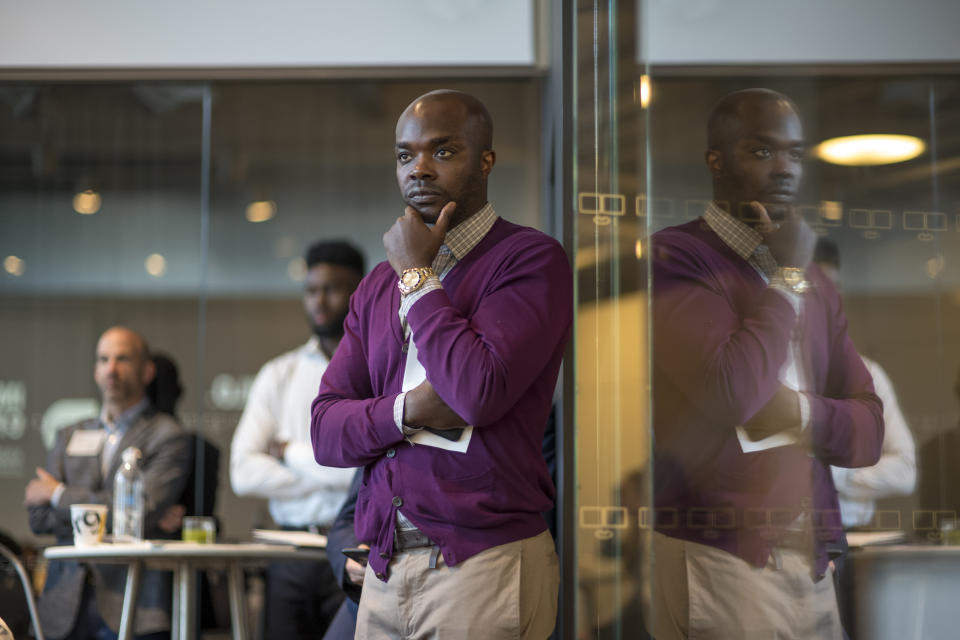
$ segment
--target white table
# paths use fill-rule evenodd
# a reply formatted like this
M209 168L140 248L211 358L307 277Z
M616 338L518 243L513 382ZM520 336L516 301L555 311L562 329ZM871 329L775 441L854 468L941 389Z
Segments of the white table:
M92 563L126 564L128 568L119 633L120 640L128 640L133 637L135 607L144 568L173 571L173 607L171 623L173 640L194 640L196 615L194 610L195 590L194 576L196 569L214 567L227 569L232 636L236 640L247 640L245 596L242 567L272 560L315 560L326 559L325 551L318 549L308 549L285 545L251 543L247 544L202 544L171 541L151 541L139 543L106 543L91 547L57 546L47 548L43 555L50 560L74 560Z

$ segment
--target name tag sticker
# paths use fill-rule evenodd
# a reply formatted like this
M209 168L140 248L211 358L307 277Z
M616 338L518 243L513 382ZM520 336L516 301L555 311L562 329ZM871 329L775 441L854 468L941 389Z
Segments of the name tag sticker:
M77 430L72 435L67 445L66 452L67 456L95 456L99 455L103 445L106 433L101 430Z

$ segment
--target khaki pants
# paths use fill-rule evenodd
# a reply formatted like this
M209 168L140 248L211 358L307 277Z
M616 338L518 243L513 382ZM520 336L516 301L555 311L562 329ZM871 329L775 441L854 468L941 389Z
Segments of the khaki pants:
M553 631L556 619L559 578L558 560L549 530L539 535L488 549L450 568L439 558L435 569L429 569L431 547L416 548L397 553L391 561L389 582L377 580L369 566L365 576L358 616L356 638L366 640L393 638L416 640L480 639L485 640L514 639L544 640Z
M777 549L765 568L756 568L739 557L722 550L653 533L654 566L653 603L653 635L657 640L756 639L838 640L843 638L832 573L815 583L811 577L811 569L805 553L797 550Z

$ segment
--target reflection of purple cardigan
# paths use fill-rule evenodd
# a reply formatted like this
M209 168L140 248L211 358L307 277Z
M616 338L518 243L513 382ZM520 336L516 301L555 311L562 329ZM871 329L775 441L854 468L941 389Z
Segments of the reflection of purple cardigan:
M767 286L754 268L725 245L702 219L663 230L653 236L653 362L656 529L663 534L721 548L763 567L778 537L805 510L815 530L816 552L815 575L823 574L827 566L826 544L842 538L838 504L828 465L847 467L871 466L879 459L883 433L882 404L874 393L872 381L847 334L847 324L836 289L816 266L806 272L813 287L804 297L800 322L787 298ZM802 366L808 377L811 419L802 444L743 454L733 428L744 423L770 399L779 385L778 373L785 360L795 326L802 340Z
M392 536L397 508L441 548L445 562L451 566L490 547L535 535L547 528L541 513L551 509L555 492L540 449L562 355L570 334L572 322L572 275L562 247L545 234L498 219L487 235L444 277L443 288L426 294L411 307L408 318L427 377L443 400L475 429L467 451L463 454L406 442L394 422L393 403L401 388L404 365L396 275L386 262L375 267L352 296L345 335L323 377L313 408L312 437L317 462L330 466L366 466L356 508L356 532L359 539L371 543L370 566L384 576L392 553Z

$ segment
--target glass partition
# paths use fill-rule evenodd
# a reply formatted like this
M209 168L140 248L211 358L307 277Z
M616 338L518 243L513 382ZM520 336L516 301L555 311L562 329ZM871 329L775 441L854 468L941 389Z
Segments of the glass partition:
M739 603L762 601L739 582L722 582L742 569L777 572L784 555L797 559L819 601L796 594L779 601L800 626L817 619L831 602L849 638L949 637L956 587L958 498L956 482L960 274L952 260L960 248L958 92L955 49L944 48L956 8L926 2L923 21L911 20L890 6L856 17L824 2L774 10L760 3L571 2L566 5L573 22L574 199L577 306L576 380L577 636L583 638L637 638L658 622L684 620L662 638L703 631L713 637L750 637L750 629L710 627L722 615L697 616L734 598ZM732 250L705 215L712 202L754 228L758 220L737 214L744 203L724 203L730 173L709 152L725 142L708 138L708 122L719 100L733 91L764 88L785 96L803 128L800 150L777 150L767 141L747 151L791 164L774 172L791 207L818 246L808 294L777 281L785 272L728 258ZM782 331L788 347L776 347L756 324L759 303L731 285L731 271L715 271L718 254L745 279L782 288L783 296L799 295L796 333ZM777 413L775 433L795 429L786 440L756 444L765 388L789 389L798 415ZM882 31L913 32L918 46L909 54L877 39ZM700 571L698 606L672 592L678 583L695 582ZM756 360L729 359L751 339ZM830 637L830 624L802 637ZM740 141L745 129L720 132ZM688 555L678 566L675 551L681 546ZM731 342L711 344L719 331ZM690 606L689 611L670 610L678 601ZM769 373L760 370L775 351Z

